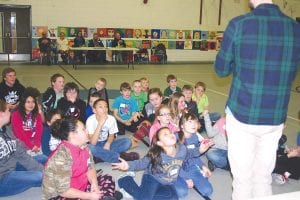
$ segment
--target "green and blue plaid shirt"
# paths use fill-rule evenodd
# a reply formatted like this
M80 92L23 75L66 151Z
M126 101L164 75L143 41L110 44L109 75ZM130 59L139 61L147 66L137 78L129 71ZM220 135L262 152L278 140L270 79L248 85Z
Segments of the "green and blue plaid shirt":
M235 117L240 121L244 123L258 125L278 125L286 121L286 119L291 87L297 71L297 66L300 61L300 25L294 20L282 13L276 4L261 4L249 13L232 19L229 24L224 33L221 49L216 57L215 68L216 73L221 77L232 74L233 78L227 105Z

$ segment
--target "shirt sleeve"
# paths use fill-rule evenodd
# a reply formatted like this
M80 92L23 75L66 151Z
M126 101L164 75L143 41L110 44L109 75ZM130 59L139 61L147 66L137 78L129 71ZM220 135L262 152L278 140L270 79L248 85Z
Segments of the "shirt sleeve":
M72 159L68 151L65 147L61 146L49 160L45 168L43 182L43 193L57 194L54 196L57 196L67 191L70 187L71 177L72 171Z
M116 120L112 115L111 118L111 125L109 129L109 134L114 134L118 133L118 128Z

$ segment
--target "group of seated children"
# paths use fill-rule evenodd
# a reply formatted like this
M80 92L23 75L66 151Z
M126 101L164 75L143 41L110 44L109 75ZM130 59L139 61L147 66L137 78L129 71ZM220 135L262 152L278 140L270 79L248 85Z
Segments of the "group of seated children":
M95 199L120 199L120 194L115 189L115 184L111 176L96 172L94 160L112 163L113 169L127 170L131 171L140 170L145 170L142 180L141 185L137 185L132 176L126 176L118 180L118 184L124 194L129 194L135 199L176 199L185 197L188 193L188 189L194 187L206 199L210 198L213 188L208 179L215 168L230 170L227 155L227 145L225 123L225 118L209 112L209 102L205 91L206 87L203 82L196 83L194 87L190 85L184 85L181 90L177 85L176 75L167 75L168 86L163 94L159 88L149 88L149 80L144 77L139 80L134 80L132 86L126 82L121 83L120 88L121 95L114 100L110 110L106 86L107 82L104 78L98 79L93 87L89 91L87 99L88 105L79 97L79 88L77 84L72 82L64 84L64 76L60 74L54 74L50 79L51 86L44 92L40 104L38 91L34 88L22 86L17 80L15 70L7 67L3 72L3 80L0 86L0 143L6 153L0 159L1 166L7 166L0 168L0 196L5 196L17 194L29 188L42 185L43 193L43 199L62 199L66 198ZM138 153L127 151L138 146L141 140L150 145L149 150L145 157L141 158ZM289 158L299 154L299 149L290 149L285 156ZM299 178L297 174L286 169L282 171L278 164L276 173L286 175L285 170ZM202 161L200 156L205 154L208 161L208 168ZM200 134L201 129L207 132L207 139ZM132 132L132 137L127 137L126 130ZM14 185L14 189L6 189L7 185ZM44 176L42 181L42 165L44 165ZM18 182L23 184L14 184ZM31 178L27 177L32 174Z

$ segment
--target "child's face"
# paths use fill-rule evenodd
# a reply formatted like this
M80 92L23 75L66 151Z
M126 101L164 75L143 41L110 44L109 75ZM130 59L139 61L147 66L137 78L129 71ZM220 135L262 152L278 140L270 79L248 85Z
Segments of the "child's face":
M151 93L153 94L149 95L149 101L154 107L156 109L161 105L162 101L162 97L160 96L156 93Z
M97 102L97 103L93 109L94 113L98 116L100 116L107 115L108 113L108 107L106 102L104 101L101 101Z
M92 97L91 95L89 102L89 104L92 108L94 104L94 102L98 99L100 98L98 97Z
M104 89L106 85L105 84L105 83L100 80L99 80L95 83L95 87L98 91L103 89L103 87Z
M140 93L142 88L141 83L142 82L134 82L132 88L133 86L133 90L135 94L139 94Z
M171 79L173 80L170 80L168 84L169 84L170 88L174 88L175 89L177 85L177 80L175 79Z
M180 111L184 110L186 106L185 99L182 95L178 100L178 110Z
M141 83L143 89L148 89L149 87L149 80L142 80Z
M122 89L121 92L120 92L125 99L129 99L130 97L130 93L132 92L128 89Z
M183 94L186 101L190 101L192 98L192 93L194 93L190 90L186 90L186 89L182 91Z
M75 138L76 143L77 143L76 145L80 147L84 146L89 141L88 138L88 133L84 125L81 121L78 121L77 123L77 127L75 132L73 133Z
M181 127L182 131L186 134L186 133L188 134L192 134L197 132L199 124L197 120L188 119Z
M61 91L63 90L64 86L64 78L62 77L57 77L55 82L52 82L53 89L60 92Z
M166 108L162 108L161 110L160 108L159 115L157 117L158 121L159 120L161 125L166 125L170 123L171 121L171 113L170 109Z
M15 84L16 78L16 73L14 72L9 72L11 73L7 73L4 78L5 83L9 86L13 86Z
M158 140L157 145L161 146L162 147L167 147L172 146L176 144L176 138L175 134L170 131L170 130L166 128L166 129L159 130L161 131L158 134L159 142Z
M35 101L33 97L29 96L29 98L28 96L25 102L25 107L24 105L26 113L28 113L34 110L35 106Z
M59 114L54 114L51 119L49 125L52 125L56 120L61 119L61 115Z
M72 90L68 90L66 93L66 96L67 100L72 102L73 103L76 101L78 94L76 90L74 89L70 89Z
M199 86L195 88L195 92L197 96L202 96L204 93L205 92L203 87L201 86Z
M0 111L0 118L2 124L3 122L3 125L8 124L10 122L10 118L11 114L8 107L7 107L5 111L4 112Z

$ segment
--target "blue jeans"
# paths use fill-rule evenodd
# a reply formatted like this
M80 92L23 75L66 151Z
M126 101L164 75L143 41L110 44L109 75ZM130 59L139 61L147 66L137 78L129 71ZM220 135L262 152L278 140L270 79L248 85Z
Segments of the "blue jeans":
M298 132L297 141L297 146L300 146L300 132Z
M210 148L206 153L206 155L207 159L213 163L216 167L224 169L228 169L229 167L228 162L228 158L227 154L228 154L227 150L225 150L217 148Z
M0 178L0 197L8 196L17 194L23 192L28 189L32 187L40 187L42 182L43 173L40 171L13 171L5 175Z
M193 181L195 187L202 195L206 197L210 197L213 191L212 185L211 184L208 180L208 178L203 176L200 170L201 170L199 166L197 165L193 165L189 167L189 174L191 178Z
M183 178L178 177L177 181L171 185L164 185L157 181L152 175L148 174L144 174L142 178L141 184L139 187L136 183L133 178L134 177L128 176L119 179L118 182L119 187L122 188L128 193L136 199L151 200L153 199L158 200L166 200L164 199L173 200L178 199L178 197L183 197L187 195L188 194L188 190L186 182L182 179Z
M107 150L103 148L106 142L106 141L97 142L97 143L98 144L94 145L89 144L89 147L93 155L99 158L105 162L109 162L111 163L115 162L119 162L118 158L119 160L120 153L125 152L131 147L131 140L128 138L121 138L113 141L110 147L110 150Z

